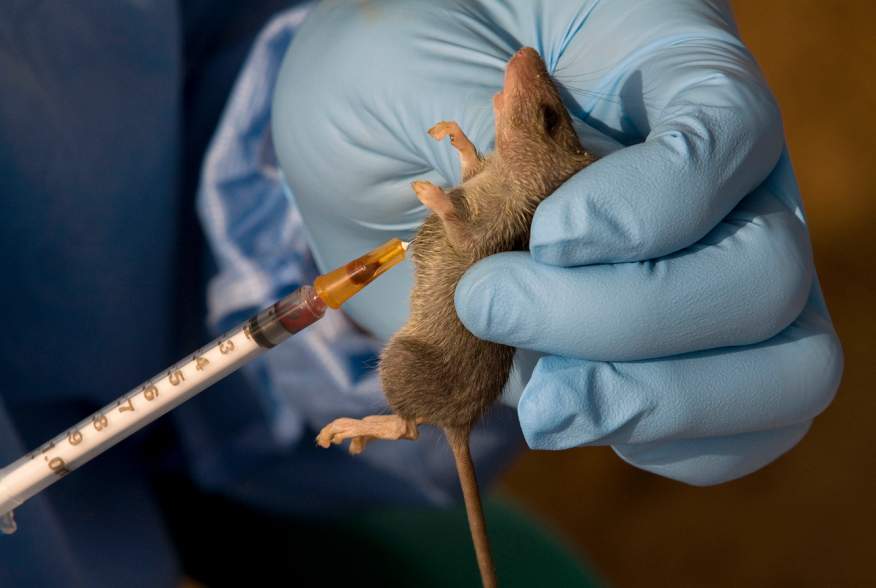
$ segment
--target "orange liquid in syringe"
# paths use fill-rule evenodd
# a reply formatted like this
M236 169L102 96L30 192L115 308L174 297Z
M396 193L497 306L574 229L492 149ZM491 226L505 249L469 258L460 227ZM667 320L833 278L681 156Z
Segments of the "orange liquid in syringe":
M316 278L313 285L319 297L330 307L336 309L380 275L404 259L405 253L405 247L399 239L393 239L383 245L335 270Z

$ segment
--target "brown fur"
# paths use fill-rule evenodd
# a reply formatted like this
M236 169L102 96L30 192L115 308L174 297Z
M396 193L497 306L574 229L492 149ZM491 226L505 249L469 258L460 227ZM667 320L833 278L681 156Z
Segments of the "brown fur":
M596 159L582 148L555 87L538 57L539 74L521 91L513 93L506 83L501 111L496 114L497 150L472 169L465 170L463 184L447 193L453 204L454 218L444 219L433 213L427 218L412 243L415 276L409 320L390 341L381 356L380 371L386 397L393 411L401 417L468 432L500 394L509 374L514 348L478 339L465 328L455 312L454 295L458 280L476 261L499 252L527 249L531 219L538 204L571 176Z
M499 396L509 375L514 348L478 339L463 326L455 311L454 296L458 280L476 261L499 252L527 249L531 221L537 205L571 176L595 159L580 146L568 114L542 60L533 49L523 48L507 64L503 90L494 97L497 151L483 159L455 122L441 122L428 131L437 140L448 137L460 154L463 184L447 192L427 182L413 182L415 193L432 211L413 241L414 284L409 321L394 335L381 356L380 371L385 393L394 415L372 415L360 420L339 418L322 429L316 440L323 448L350 439L350 453L360 453L371 439L417 439L419 424L427 423L442 427L452 449L465 501L470 528L484 587L492 588L496 581L476 477L468 445L472 427Z
M508 377L515 349L477 338L464 327L455 311L454 295L459 279L476 261L499 252L527 249L531 222L537 205L571 176L596 159L581 147L567 112L541 58L531 49L523 49L509 62L503 91L494 99L498 150L485 158L472 158L467 138L450 136L453 144L462 152L463 183L443 195L431 185L425 200L435 211L427 218L412 243L415 276L409 320L390 341L381 356L380 371L386 397L393 411L408 422L432 424L443 428L454 453L483 585L488 588L497 585L476 478L468 446L471 428L499 396Z

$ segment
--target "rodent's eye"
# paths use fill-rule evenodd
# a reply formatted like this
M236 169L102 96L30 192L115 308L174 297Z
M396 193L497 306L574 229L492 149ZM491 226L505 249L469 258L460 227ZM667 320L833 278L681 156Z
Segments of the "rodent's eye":
M560 116L554 107L547 105L542 105L542 114L544 129L548 135L553 135L558 127L560 120Z

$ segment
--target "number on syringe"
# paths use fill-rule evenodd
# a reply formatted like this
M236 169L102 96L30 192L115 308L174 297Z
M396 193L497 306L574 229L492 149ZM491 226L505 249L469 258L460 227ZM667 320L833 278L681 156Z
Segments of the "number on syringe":
M120 413L127 411L134 411L135 409L132 402L132 400L130 397L124 400L120 400L117 404L118 409Z
M65 461L60 457L55 457L48 461L48 467L56 474L61 477L71 472L66 466Z
M96 431L100 431L107 427L108 427L109 423L108 418L104 415L95 415L92 420L92 425Z
M153 383L149 385L144 387L143 390L143 395L147 401L152 401L159 396L159 392L157 388Z
M231 340L224 340L219 343L218 348L222 354L227 354L233 352L235 348L234 342Z
M177 369L178 370L171 370L168 374L168 379L170 383L174 386L178 385L185 380L185 376L181 370Z

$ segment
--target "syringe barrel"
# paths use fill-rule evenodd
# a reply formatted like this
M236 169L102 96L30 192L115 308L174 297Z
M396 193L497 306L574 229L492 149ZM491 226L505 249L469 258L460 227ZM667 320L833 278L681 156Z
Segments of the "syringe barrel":
M403 260L405 256L406 245L400 239L391 239L364 255L332 271L317 277L314 283L314 287L320 298L329 306L336 309L382 274Z
M323 316L327 307L312 286L304 286L253 317L246 324L247 328L255 341L262 347L269 349L277 345Z
M157 375L0 471L0 516L12 510L59 479L253 359L324 316L326 306L310 286L304 286L224 335Z
M406 245L397 239L391 239L360 258L317 278L313 285L300 288L228 333L216 339L198 351L157 375L0 471L0 532L12 532L14 528L11 512L29 498L80 466L251 360L321 318L328 307L337 308L380 275L404 259Z

